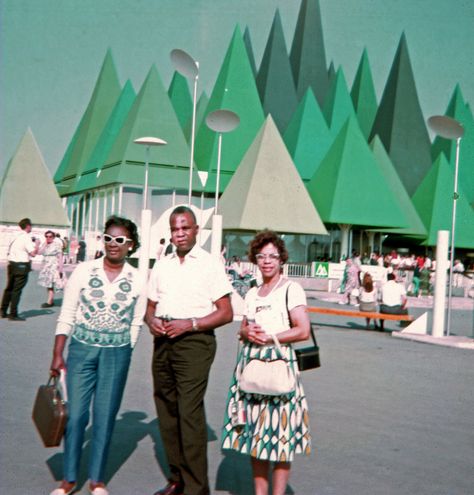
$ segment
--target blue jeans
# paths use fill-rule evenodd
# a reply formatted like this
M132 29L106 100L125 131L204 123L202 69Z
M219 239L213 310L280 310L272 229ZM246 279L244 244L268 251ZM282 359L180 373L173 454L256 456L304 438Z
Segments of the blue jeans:
M89 421L91 402L93 398L92 415L92 428L89 470L89 479L98 482L103 481L105 466L116 416L120 406L127 377L131 356L131 349L129 345L121 347L97 347L83 344L72 338L69 347L67 362L68 418L66 428L64 450L64 480L72 482L77 481L85 430Z

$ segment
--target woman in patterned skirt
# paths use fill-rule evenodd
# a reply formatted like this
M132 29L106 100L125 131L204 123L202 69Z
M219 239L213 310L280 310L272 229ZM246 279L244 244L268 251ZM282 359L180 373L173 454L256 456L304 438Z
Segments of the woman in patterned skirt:
M289 257L283 241L275 232L266 230L256 235L250 245L249 260L257 265L261 273L263 282L260 286L252 288L246 295L246 309L240 332L240 338L243 343L229 390L223 430L222 448L235 450L251 457L255 491L256 495L268 494L270 475L272 479L272 495L281 495L285 492L295 454L310 454L311 444L307 403L301 382L292 343L309 339L310 323L306 308L306 296L301 286L282 277L282 266ZM296 379L296 391L288 396L266 396L244 393L239 390L238 375L250 359L261 358L276 359L278 354L273 342L273 334L280 340L283 355Z
M62 272L63 268L62 259L62 242L60 247L55 240L55 234L50 230L45 232L46 242L40 247L39 254L43 255L43 266L38 277L38 284L46 288L47 290L47 302L41 305L42 308L54 307L54 291L59 289L61 285Z

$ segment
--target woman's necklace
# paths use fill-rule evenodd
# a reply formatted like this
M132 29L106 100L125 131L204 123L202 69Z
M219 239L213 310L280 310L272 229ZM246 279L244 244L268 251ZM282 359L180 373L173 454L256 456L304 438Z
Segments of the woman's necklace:
M281 279L281 275L280 275L277 280L276 282L268 293L269 294L262 295L262 297L267 297L271 295L275 290L279 284ZM262 285L262 289L263 288L266 286Z

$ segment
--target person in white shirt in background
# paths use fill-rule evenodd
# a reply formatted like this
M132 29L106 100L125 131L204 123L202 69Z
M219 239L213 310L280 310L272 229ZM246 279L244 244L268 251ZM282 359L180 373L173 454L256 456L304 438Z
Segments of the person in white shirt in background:
M31 264L30 257L35 257L38 253L40 241L31 236L32 224L30 218L23 218L18 224L22 231L11 243L8 250L7 284L4 291L1 306L0 318L7 318L12 321L25 321L25 318L19 316L18 311L18 307L22 291L27 284L29 272L31 271Z
M396 281L396 276L393 271L387 275L387 282L382 287L381 294L382 292L380 308L380 313L391 314L397 314L404 315L408 314L408 310L406 309L407 299L405 287ZM380 320L380 330L384 331L384 320Z

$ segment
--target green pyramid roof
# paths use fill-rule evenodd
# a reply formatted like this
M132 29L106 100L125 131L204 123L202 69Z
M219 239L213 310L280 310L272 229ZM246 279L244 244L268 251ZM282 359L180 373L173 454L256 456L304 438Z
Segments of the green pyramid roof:
M308 87L311 87L321 107L324 101L328 86L328 77L320 9L319 0L302 0L299 13L292 45L290 57L298 98L300 98L305 94Z
M332 137L327 126L326 121L310 87L306 93L300 102L290 122L284 135L284 141L301 177L305 181L309 181L313 176L333 141Z
M165 175L155 174L152 169L159 165L166 166L170 171L171 175L175 175L176 169L189 170L189 149L175 113L157 70L155 66L152 66L114 143L97 180L98 186L116 183L143 184L144 172L144 166L146 158L146 146L137 145L133 141L139 137L148 136L154 136L165 140L168 144L164 146L150 146L150 186L162 186L165 179Z
M454 173L444 154L440 154L413 196L413 203L428 232L425 244L432 246L437 244L437 231L442 230L451 230L454 182ZM462 187L459 187L459 199L457 200L456 219L455 246L459 248L474 248L474 211L470 206L463 191Z
M469 202L474 208L474 119L470 108L465 102L458 84L455 89L445 114L455 119L463 125L464 129L464 134L460 142L458 179L464 190L467 196ZM456 140L448 140L440 137L436 137L432 146L432 156L435 160L441 151L443 152L453 167L455 166L456 152Z
M298 102L291 68L286 47L280 15L277 8L256 81L265 114L266 115L271 114L274 121L281 133L284 132L290 120Z
M181 126L184 129L187 123L192 117L193 105L193 101L189 91L188 81L185 77L177 72L174 73L174 74L168 90L168 94Z
M55 175L54 180L56 184L61 183L60 195L63 195L73 190L77 176L81 174L93 151L108 119L120 95L121 89L110 48L104 60L101 70L89 103L62 161Z
M364 50L356 73L351 92L351 97L361 129L365 137L368 138L370 134L377 110L377 102L371 69L366 48Z
M408 193L412 195L431 166L430 142L424 118L420 106L406 41L405 35L402 35L377 113L369 140L378 134L388 152L393 163Z
M124 123L136 97L136 94L130 81L128 80L125 85L114 109L108 121L88 162L78 180L73 190L76 192L95 188L97 185L97 178L104 163Z
M408 227L408 222L397 199L380 168L362 133L355 117L348 119L307 187L311 197L325 223L360 225L375 227Z
M234 172L246 151L264 120L264 116L247 53L238 25L235 30L207 107L206 115L216 110L225 109L235 112L240 118L240 124L235 130L225 135L223 142L221 160L221 168L223 172ZM217 133L209 129L203 121L197 134L196 143L195 160L200 170L215 170L217 166L217 147L218 137ZM226 182L221 185L225 187Z
M355 111L342 68L338 68L336 75L328 91L324 105L322 109L329 127L330 131L333 136L337 135L342 127L349 117L356 117Z
M336 75L336 71L333 60L332 62L331 60L328 70L328 88L332 85Z
M244 42L247 52L248 57L252 70L254 77L256 77L257 73L257 71L254 53L251 38L250 32L248 27L246 27L244 33L243 38Z
M387 229L383 232L409 235L426 236L427 232L414 206L395 169L379 137L377 135L370 144L370 146L385 178L385 181L398 201L405 214L405 217L408 221L408 227L401 229Z
M264 124L252 143L222 196L219 205L219 211L223 217L223 228L229 230L240 230L253 231L270 228L282 233L328 234L303 184L271 116L268 116Z
M10 161L0 184L0 223L15 224L22 218L29 217L35 226L60 227L67 227L70 223L49 171L44 161L31 129L28 129L20 142L18 147Z

